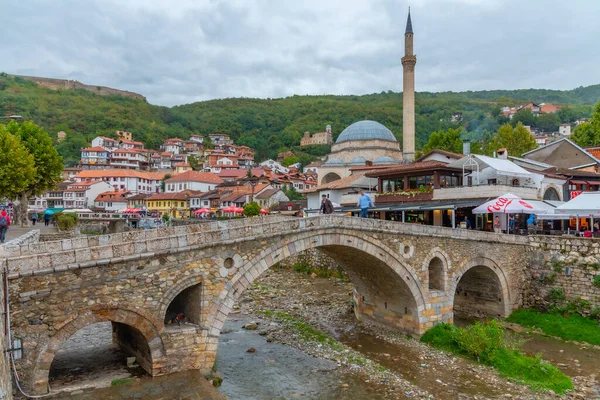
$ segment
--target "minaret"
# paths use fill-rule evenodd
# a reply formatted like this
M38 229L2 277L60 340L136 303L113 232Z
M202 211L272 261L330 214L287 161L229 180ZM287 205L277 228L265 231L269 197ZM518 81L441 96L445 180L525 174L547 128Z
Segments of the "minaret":
M416 57L413 53L413 33L410 12L410 7L408 16L405 34L405 56L401 59L403 67L403 156L403 160L409 162L414 161L415 149L415 117L414 94L414 73L416 61Z

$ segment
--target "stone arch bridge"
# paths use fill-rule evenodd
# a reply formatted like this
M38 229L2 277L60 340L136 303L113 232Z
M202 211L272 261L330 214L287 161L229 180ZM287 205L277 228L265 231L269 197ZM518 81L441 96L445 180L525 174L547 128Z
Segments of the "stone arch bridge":
M136 356L139 364L152 376L190 369L210 370L214 362L221 328L236 300L263 272L279 261L308 249L319 248L342 266L354 284L355 311L357 316L394 327L404 332L419 335L438 322L453 322L454 313L505 316L522 303L522 293L527 283L529 239L524 237L349 217L340 214L300 219L274 216L78 238L18 246L5 246L0 249L0 260L7 275L12 336L23 340L24 358L16 362L26 389L38 394L47 392L49 371L55 355L65 341L78 330L92 323L110 321L113 327L113 340L127 352ZM164 322L178 313L186 314L189 323L178 326Z

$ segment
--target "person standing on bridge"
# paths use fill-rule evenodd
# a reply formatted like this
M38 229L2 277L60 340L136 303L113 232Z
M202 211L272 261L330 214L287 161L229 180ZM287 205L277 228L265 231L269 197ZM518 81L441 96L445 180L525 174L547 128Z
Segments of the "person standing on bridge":
M367 218L367 213L369 208L374 206L373 202L370 196L362 189L360 191L360 196L357 205L361 210L360 218Z
M49 226L50 221L51 217L51 214L49 213L45 213L44 216L44 220L45 226Z
M6 234L7 230L8 230L11 223L10 217L7 212L7 211L3 209L0 214L0 243L4 243L5 242Z
M320 213L325 214L332 214L334 211L333 205L331 201L329 200L325 194L323 194L322 197L322 201L320 209Z
M498 215L496 215L494 219L493 224L494 232L497 233L502 233L501 228L501 224L500 219Z

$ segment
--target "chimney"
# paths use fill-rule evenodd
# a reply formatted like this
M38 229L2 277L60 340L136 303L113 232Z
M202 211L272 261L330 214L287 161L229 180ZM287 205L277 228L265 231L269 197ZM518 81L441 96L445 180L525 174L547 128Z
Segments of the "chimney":
M501 148L500 150L499 148L497 152L498 158L506 160L508 159L508 152L506 148Z
M468 140L464 140L463 143L463 155L469 155L471 153L470 146L470 141Z

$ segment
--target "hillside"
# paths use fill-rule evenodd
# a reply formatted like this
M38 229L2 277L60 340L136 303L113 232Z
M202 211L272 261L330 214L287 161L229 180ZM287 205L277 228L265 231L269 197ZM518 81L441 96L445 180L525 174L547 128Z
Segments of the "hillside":
M402 118L402 94L393 92L355 96L294 96L278 99L261 99L239 98L205 101L171 108L149 104L144 99L108 93L102 96L85 89L74 88L67 90L37 86L32 80L0 74L0 115L18 114L43 126L54 138L59 130L67 132L68 140L56 146L69 164L76 162L78 149L96 135L112 135L116 129L130 131L148 147L158 147L166 137L188 138L191 133L206 134L220 132L230 134L236 142L257 149L257 159L272 157L280 150L297 146L304 131L321 132L328 123L333 126L334 138L349 124L362 119L378 120L389 128L401 140ZM423 146L431 132L461 125L475 137L484 131L495 131L504 120L497 116L500 106L518 104L525 101L546 102L571 106L571 112L560 116L561 122L591 115L591 105L600 100L600 84L566 91L535 89L499 91L416 93L416 112L417 150ZM451 115L461 111L463 120L459 122L450 122Z

